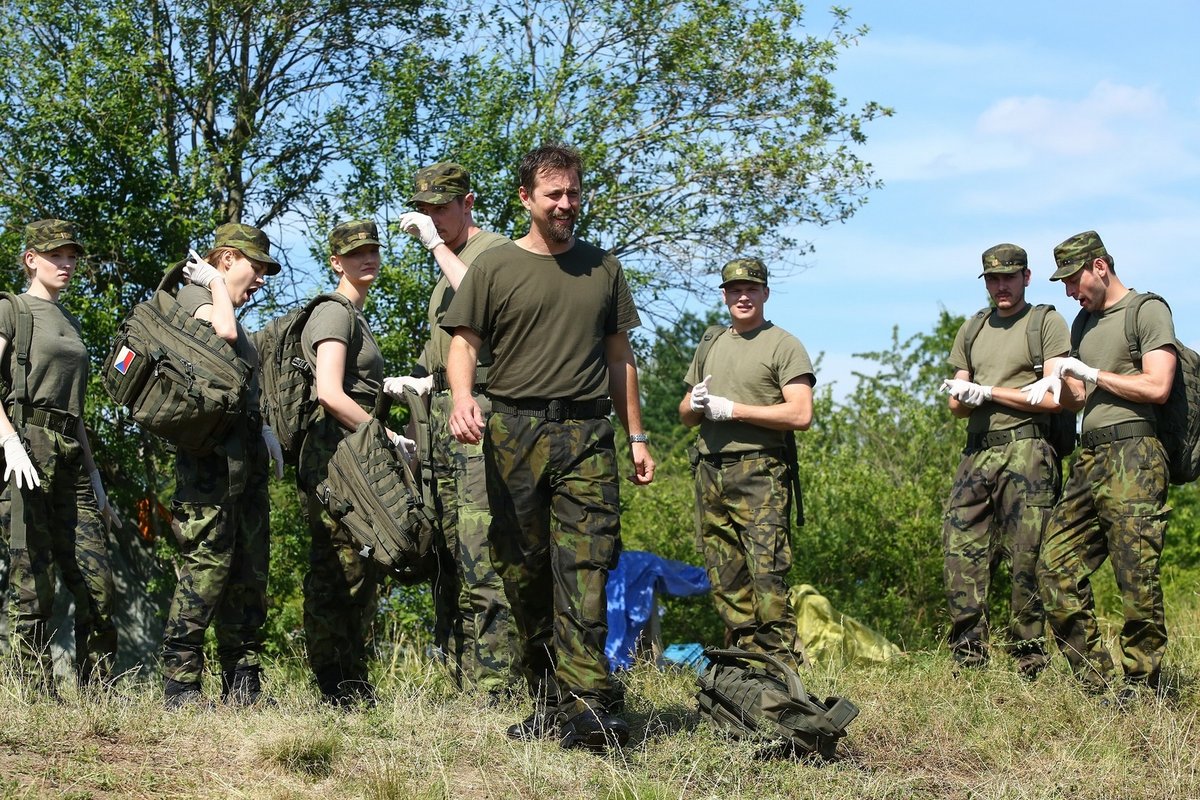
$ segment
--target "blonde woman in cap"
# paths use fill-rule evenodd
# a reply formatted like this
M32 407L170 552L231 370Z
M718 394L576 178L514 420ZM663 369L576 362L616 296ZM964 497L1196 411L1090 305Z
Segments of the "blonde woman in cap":
M311 536L309 570L304 579L304 622L309 662L324 700L335 705L374 704L374 690L368 678L366 646L381 574L379 567L339 540L323 519L315 492L340 441L369 419L384 377L385 362L362 311L367 295L380 272L380 242L374 221L360 220L338 224L330 234L330 264L339 281L335 292L344 302L325 302L315 306L300 338L304 354L314 371L318 410L301 449L297 473L299 487L306 496L306 513ZM388 434L408 456L416 449L411 441L388 430Z
M11 568L9 610L20 668L52 692L49 646L56 564L75 599L76 668L84 681L109 677L116 650L116 635L111 618L113 583L107 555L102 518L120 525L120 520L109 505L92 455L82 416L90 363L78 322L58 301L84 253L72 222L47 218L25 227L26 244L21 260L27 280L27 291L0 304L0 355L5 393L0 411L0 444L3 448L4 487L0 497L0 520ZM22 319L33 322L25 365L18 358L23 334L18 333Z
M280 263L270 255L269 239L259 228L231 222L216 229L214 248L202 259L193 253L183 271L189 283L179 290L178 303L195 318L210 323L218 336L230 344L234 354L252 369L243 429L235 430L216 452L201 455L180 449L176 457L176 489L172 503L173 525L182 555L178 581L165 626L163 647L164 703L169 710L189 705L208 705L201 692L205 630L213 623L222 675L222 701L235 706L247 706L262 702L261 666L269 552L268 460L275 460L277 476L282 477L282 458L276 438L260 417L258 353L234 313L264 285L265 277L280 272ZM244 483L235 475L236 471L244 474Z

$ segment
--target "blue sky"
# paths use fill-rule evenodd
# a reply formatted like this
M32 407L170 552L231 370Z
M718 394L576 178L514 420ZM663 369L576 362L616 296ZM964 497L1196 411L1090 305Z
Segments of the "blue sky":
M1058 283L1049 282L1054 244L1079 231L1096 229L1104 240L1126 285L1163 294L1171 303L1180 340L1200 349L1200 66L1200 2L1015 2L1003 3L847 1L854 24L868 24L871 32L841 58L834 85L854 106L871 99L893 108L896 116L871 124L862 154L885 184L846 224L798 231L817 248L800 271L773 282L767 316L800 337L812 354L824 353L819 383L835 383L836 397L853 390L852 370L871 371L871 365L851 354L887 348L895 325L903 338L930 329L940 309L966 315L987 303L979 273L981 251L999 242L1015 242L1028 250L1033 277L1027 296L1033 302L1052 302L1071 320L1077 308ZM827 12L815 3L808 7L808 27L820 31Z

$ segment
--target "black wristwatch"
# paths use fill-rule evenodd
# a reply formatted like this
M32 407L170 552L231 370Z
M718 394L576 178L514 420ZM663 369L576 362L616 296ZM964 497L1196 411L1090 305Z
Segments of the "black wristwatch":
M636 434L630 434L628 437L628 442L632 444L633 443L648 443L649 439L647 434L643 433Z

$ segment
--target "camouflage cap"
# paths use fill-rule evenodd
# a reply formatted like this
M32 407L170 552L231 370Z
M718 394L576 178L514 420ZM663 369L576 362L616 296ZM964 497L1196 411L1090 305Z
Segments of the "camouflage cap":
M80 241L74 223L58 219L45 219L30 223L24 228L25 249L43 253L62 247L72 245L78 248L81 252L85 249Z
M381 245L376 224L370 220L354 220L339 224L330 233L330 250L332 254L340 256L366 245Z
M759 258L738 258L730 261L724 266L721 273L721 287L733 281L748 281L766 285L768 281L768 272L764 263Z
M1008 243L1003 243L992 247L985 251L982 256L983 272L979 275L982 277L987 274L1011 274L1028 268L1028 260L1026 250L1016 245Z
M1095 259L1108 255L1106 248L1098 235L1095 231L1085 231L1067 239L1055 247L1053 253L1057 270L1050 276L1050 280L1060 280L1069 277L1089 264Z
M213 249L228 247L236 249L249 259L267 264L266 275L277 275L281 269L280 263L269 254L270 243L266 234L258 228L240 223L226 223L216 229Z
M427 203L435 205L442 205L450 202L457 197L468 195L471 190L470 175L464 168L454 162L441 162L417 171L414 181L414 193L410 200L410 206L419 203Z

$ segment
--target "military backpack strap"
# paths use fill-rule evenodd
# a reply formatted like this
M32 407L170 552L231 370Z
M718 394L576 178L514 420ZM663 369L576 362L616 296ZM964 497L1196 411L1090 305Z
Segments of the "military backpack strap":
M8 299L14 311L15 325L11 367L14 397L12 424L21 437L21 442L24 447L25 423L25 412L29 402L28 383L27 383L33 334L33 315L25 298L17 294L3 293L0 297ZM11 493L10 528L10 548L24 550L27 545L27 534L23 491L15 488Z
M989 306L978 311L963 324L963 343L969 377L974 377L974 368L971 353L974 343L992 312L992 308Z

